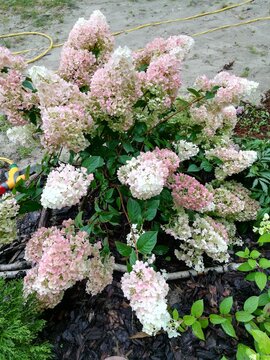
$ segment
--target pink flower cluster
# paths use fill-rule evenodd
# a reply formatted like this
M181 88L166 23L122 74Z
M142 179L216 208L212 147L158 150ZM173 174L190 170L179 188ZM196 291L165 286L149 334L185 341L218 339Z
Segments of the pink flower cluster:
M182 207L193 210L198 211L205 211L212 205L213 199L213 195L209 192L205 186L201 184L194 178L190 176L185 174L180 173L171 177L169 186L172 190L172 196L176 207Z
M7 69L15 69L19 71L21 71L25 69L26 68L26 64L23 58L23 57L17 55L13 55L10 50L4 47L0 46L0 72L4 72L9 70Z
M215 170L215 175L217 179L221 180L231 175L239 173L244 170L251 166L257 159L257 151L245 151L239 150L234 146L232 145L228 147L217 147L213 149L206 151L205 155L207 159L217 158L222 160L222 164L218 166Z
M86 291L94 295L103 290L103 288L111 282L113 269L114 259L108 255L102 263L100 253L101 243L90 244L87 232L81 231L76 232L73 220L70 219L63 222L62 230L55 227L38 229L32 236L26 246L25 255L25 259L33 263L34 267L28 271L27 275L24 279L24 294L27 296L35 292L42 308L52 308L60 302L64 294L65 290L72 286L78 281L88 278Z
M48 107L47 109L43 109L41 114L42 118L42 124L43 136L41 140L42 144L50 153L59 150L62 146L77 153L78 152L83 150L90 144L83 135L90 132L94 128L92 117L87 113L85 108L78 104L70 104L63 106Z
M39 101L41 109L57 106L61 106L66 105L72 103L81 103L83 106L86 100L86 95L79 91L78 86L66 81L54 72L49 70L43 66L34 66L29 69L29 74L31 78L32 82L34 86L38 91Z
M140 199L148 199L160 194L164 186L166 185L168 177L179 167L179 159L175 153L167 149L161 150L157 148L151 152L141 153L137 158L133 158L130 160L117 171L118 178L121 183L129 186L133 197Z
M114 44L114 40L111 34L105 16L98 10L93 12L88 21L82 18L77 21L70 33L68 39L63 48L60 61L59 74L65 79L73 82L80 86L89 86L91 77L96 69L108 60L109 56L113 49Z
M141 73L143 80L143 91L149 91L155 94L162 102L165 107L170 107L172 103L175 99L178 93L179 88L181 84L180 75L180 61L173 55L167 54L154 59L151 61L147 70L146 73Z
M222 129L223 132L229 132L234 129L237 122L236 110L234 106L230 105L220 108L213 105L213 103L207 103L209 104L198 106L200 107L192 106L190 109L190 113L194 121L198 124L202 126L202 132L205 137L209 137L211 138L215 135L217 131Z
M214 98L205 105L198 106L194 105L191 109L191 115L195 121L202 125L202 130L206 137L213 137L217 130L222 130L230 133L235 127L237 120L237 112L235 106L238 106L241 100L246 97L251 95L257 87L257 83L248 80L244 78L238 77L227 72L221 72L215 76L213 80L210 80L204 75L196 79L195 84L197 87L204 91L210 91L215 86L219 87Z
M8 72L0 72L0 110L7 116L8 120L11 124L16 126L23 125L27 124L27 118L25 114L25 111L29 110L37 104L37 96L30 89L23 87L23 83L26 77L19 71L11 68Z
M216 85L220 87L217 91L214 101L216 104L221 106L235 104L233 105L238 105L241 100L246 97L251 95L258 87L258 83L248 80L244 78L233 75L228 72L222 71L215 76L211 81L204 75L196 79L195 85L199 87L203 90L209 90Z
M156 125L160 120L159 115L163 113L171 106L177 95L181 84L180 73L180 60L175 55L169 54L165 54L153 59L150 63L146 71L138 73L142 83L143 98L141 99L146 102L147 106L143 110L138 109L138 114L137 116L140 121L144 121L150 128Z
M44 208L56 209L60 209L67 206L72 206L78 204L81 198L87 194L87 190L90 184L93 179L93 174L87 174L87 169L82 167L77 169L73 166L68 164L66 165L62 164L48 175L47 181L43 190L41 197L41 203Z
M161 38L156 38L145 46L145 48L141 51L134 53L134 57L136 61L137 67L144 65L149 65L153 58L158 57L162 55L169 54L175 55L179 60L183 60L184 58L190 50L194 43L194 41L191 37L184 35L178 36L171 36L167 39Z
M168 331L170 327L171 318L167 308L167 302L166 298L169 288L162 274L150 267L148 263L137 260L130 273L125 273L121 280L121 287L126 298L130 300L130 304L143 326L142 331L150 335L154 335L162 329ZM177 334L171 334L171 336L177 336Z
M43 308L52 308L60 302L64 294L65 290L72 286L78 281L87 277L87 272L89 264L89 257L92 252L92 247L88 239L88 233L81 231L76 234L71 221L63 223L64 227L60 230L55 227L49 228L40 228L31 238L27 244L25 255L26 260L30 261L35 265L27 274L24 280L24 290L25 296L35 292Z
M141 89L141 84L133 63L131 52L127 47L123 48L119 47L113 54L107 64L102 68L97 70L93 76L91 82L91 91L89 96L91 105L91 109L95 115L101 119L107 121L109 126L112 130L121 132L126 131L134 124L133 113L133 106L142 94Z

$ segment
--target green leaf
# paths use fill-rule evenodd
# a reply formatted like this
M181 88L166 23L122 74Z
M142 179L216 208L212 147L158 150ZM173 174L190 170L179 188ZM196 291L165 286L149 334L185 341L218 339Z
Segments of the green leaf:
M125 256L130 256L132 251L132 248L126 244L123 243L118 241L115 241L115 244L118 251L121 255L127 257Z
M246 262L242 264L238 267L237 271L238 270L243 272L247 272L252 270L252 267Z
M245 276L245 279L249 281L255 281L255 276L256 272L253 272Z
M267 334L262 331L258 330L252 330L251 333L254 339L257 343L257 345L259 349L263 354L270 355L270 339L267 335Z
M239 257L243 258L247 258L250 256L243 251L238 251L240 252L236 252L236 255Z
M270 241L270 233L266 233L266 234L261 235L259 239L258 240L259 243L269 243Z
M248 259L248 261L247 261L249 266L250 266L252 270L256 268L257 267L257 263L256 260L252 259Z
M237 352L236 357L237 360L247 360L251 359L251 356L254 355L256 356L256 352L247 346L243 344L238 344ZM256 360L256 357L255 358Z
M195 336L201 340L205 340L205 337L203 332L202 327L199 321L195 321L192 325L192 331Z
M35 89L33 86L33 85L29 80L25 80L22 82L22 86L26 88L31 90L32 91L36 90Z
M27 201L23 203L20 205L19 214L24 214L30 212L36 211L42 209L42 207L40 203L32 200L27 200Z
M139 238L137 242L137 248L139 252L145 255L150 254L155 246L157 241L157 236L158 232L156 231L149 231L144 233L139 237Z
M270 297L268 293L264 293L260 295L259 296L258 306L264 306L270 302Z
M252 314L258 307L259 301L259 297L257 296L252 296L246 300L244 304L244 310L249 313Z
M224 314L229 314L231 310L233 303L233 297L228 297L224 299L220 304L219 309L221 314L226 315Z
M258 286L261 291L265 288L267 282L267 278L266 274L265 274L261 272L256 272L255 275L255 282L257 286Z
M124 149L127 153L131 153L135 151L134 150L133 146L129 143L123 143L123 147Z
M104 165L104 161L102 157L98 156L90 156L82 162L82 166L87 168L87 170L89 174L94 172L95 170L96 169Z
M259 261L259 267L263 269L267 269L270 268L270 260L269 260L265 258L261 258Z
M201 318L198 320L200 323L202 328L204 329L208 327L209 323L208 319L206 318Z
M127 210L130 221L134 224L140 224L142 220L141 210L140 206L138 202L131 198L129 198L127 205Z
M227 319L219 315L215 314L210 314L210 322L215 325L225 323L223 322L227 321Z
M250 256L252 259L256 259L262 254L260 252L256 250L252 250L250 254Z
M221 324L221 326L224 332L228 335L232 337L237 338L235 331L232 325L230 320L227 319L224 323Z
M235 317L236 315L236 320L239 322L248 322L250 321L255 317L249 313L245 311L238 311L237 313L236 311Z
M201 96L200 92L192 88L187 88L188 91L192 94L197 97L200 97Z
M200 318L198 317L202 316L204 309L204 304L203 300L196 300L198 301L194 302L191 308L191 315L195 316L196 318Z
M155 217L157 213L157 212L160 202L159 200L148 200L146 204L146 209L147 210L143 211L143 218L148 221L152 221Z
M82 228L83 226L83 221L82 219L83 215L83 211L80 211L75 218L74 222L76 227L78 228Z
M199 167L195 164L190 164L187 170L189 172L199 172L201 170L200 167Z
M156 245L153 250L153 253L157 255L166 255L168 253L169 249L170 248L166 245Z
M135 264L137 260L137 256L134 249L132 249L131 252L129 259L130 265L133 265L131 266L135 265Z
M200 168L207 172L211 172L213 168L212 164L207 160L203 160L200 166Z
M173 320L177 321L179 318L179 314L177 310L178 309L174 309L172 313L173 319Z
M196 320L196 318L194 316L190 315L184 315L183 319L184 323L188 326L191 326Z

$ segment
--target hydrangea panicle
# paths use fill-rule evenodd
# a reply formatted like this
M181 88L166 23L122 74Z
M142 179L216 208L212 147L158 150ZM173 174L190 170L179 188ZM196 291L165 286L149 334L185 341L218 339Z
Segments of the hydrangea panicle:
M41 203L44 208L56 209L60 209L67 206L72 206L78 204L81 198L87 194L88 187L93 179L93 174L87 174L87 169L82 167L77 169L73 166L68 164L66 165L62 164L48 175L47 181L42 193L41 198Z
M188 175L181 173L174 175L170 178L169 188L172 190L172 196L176 207L182 207L193 210L198 211L204 211L211 207L213 200L213 195L209 192L205 186L201 184L194 178Z
M142 332L143 331L150 335L155 335L158 331L162 329L166 331L168 330L168 335L172 337L177 335L177 333L170 331L170 326L171 318L167 308L167 303L166 298L169 288L162 274L150 267L148 263L137 260L130 273L125 273L121 280L121 287L126 298L130 300L130 304L143 326Z

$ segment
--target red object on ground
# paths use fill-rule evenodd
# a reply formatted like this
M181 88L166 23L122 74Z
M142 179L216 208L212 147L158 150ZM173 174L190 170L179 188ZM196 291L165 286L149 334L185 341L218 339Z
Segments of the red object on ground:
M4 187L0 185L0 195L3 195L6 191L7 189Z

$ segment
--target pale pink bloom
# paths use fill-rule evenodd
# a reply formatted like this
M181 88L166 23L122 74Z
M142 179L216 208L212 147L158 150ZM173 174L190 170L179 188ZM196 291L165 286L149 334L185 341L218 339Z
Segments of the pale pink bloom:
M193 210L198 211L203 211L209 207L212 203L213 199L213 195L209 192L205 186L201 184L194 178L190 176L185 174L179 173L180 174L174 175L170 178L170 182L169 186L172 190L172 196L176 207L182 207Z

